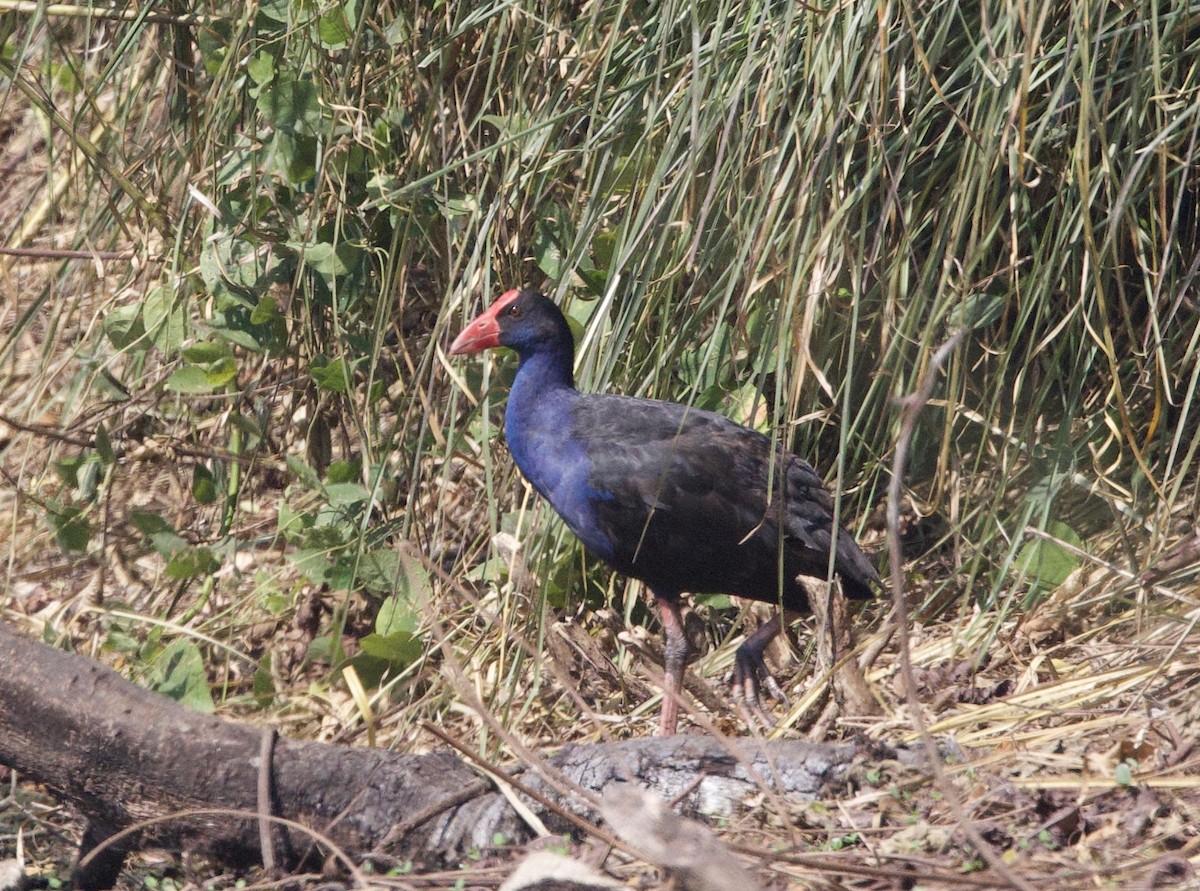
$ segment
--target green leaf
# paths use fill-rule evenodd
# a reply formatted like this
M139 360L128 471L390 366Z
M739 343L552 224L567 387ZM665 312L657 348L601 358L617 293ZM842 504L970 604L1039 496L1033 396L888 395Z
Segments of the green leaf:
M535 231L532 245L534 258L540 270L548 277L554 279L560 279L564 268L564 261L561 237L561 233L555 230L554 220L545 220L540 223Z
M316 489L321 485L320 478L315 470L301 459L293 455L289 455L284 459L290 471L305 488Z
M275 62L273 56L264 50L252 57L247 64L246 69L248 74L255 84L261 87L271 82L275 73Z
M326 48L331 50L344 48L353 36L353 31L344 11L341 6L332 6L330 10L320 17L318 24L318 32L321 42Z
M1013 565L1013 571L1016 578L1027 582L1034 593L1055 590L1080 564L1080 557L1055 542L1040 538L1029 538L1021 548ZM1058 521L1051 521L1047 526L1047 533L1077 548L1082 549L1082 542L1073 529Z
M353 379L353 372L343 359L329 360L323 362L319 359L314 359L309 368L310 374L319 388L327 391L339 393L347 393L351 387Z
M80 499L91 502L95 498L100 478L101 467L98 457L90 454L80 465L77 476L77 493Z
M724 413L746 426L767 433L770 426L770 418L768 413L764 411L765 401L761 392L753 381L749 381L735 389L726 402Z
M302 548L289 553L288 559L296 569L310 581L315 584L328 584L332 566L331 556L329 550L324 548Z
M193 546L160 517L146 512L134 512L131 516L131 521L148 539L156 552L167 559L166 574L171 578L179 580L212 574L220 568L220 563L209 548Z
M262 296L252 311L249 318L251 324L256 325L266 325L274 321L279 318L279 314L276 302L273 297L267 296Z
M142 308L139 303L114 308L105 315L103 325L105 334L116 350L126 350L136 345L143 350L149 347L149 342L144 340L146 332L142 319Z
M330 505L337 507L348 507L364 502L369 499L370 493L363 485L356 483L336 483L325 486L324 491Z
M412 22L405 16L393 16L384 32L384 37L388 46L395 47L409 42L412 38Z
M393 548L368 551L364 554L359 569L359 581L366 589L379 594L395 594L403 596L408 604L412 605L429 600L432 589L428 571L420 561L405 551Z
M290 543L298 543L303 541L304 537L314 524L314 520L311 514L298 511L285 502L280 504L278 514L277 529Z
M255 325L250 322L251 311L242 305L214 313L210 326L216 334L229 343L246 350L254 352L276 349L286 341L286 326L282 324L282 318L277 320L281 325L280 330L276 330L277 326L265 325Z
M268 651L259 662L252 679L252 694L260 707L268 707L273 702L275 695L274 679L271 670L271 655Z
M276 130L285 131L304 136L317 136L322 122L323 114L318 98L317 85L310 79L296 79L293 73L280 71L273 83L261 89L257 101L257 108L267 123Z
M168 533L175 534L175 530L168 522L158 515L150 512L134 510L130 512L130 520L138 531L148 538L161 533Z
M424 649L421 641L408 632L400 631L389 635L370 634L362 638L359 643L360 651L365 655L384 660L400 669L419 659Z
M199 365L205 365L218 362L233 357L226 345L215 341L206 341L191 345L182 352L183 358L189 363Z
M203 465L198 464L193 467L192 484L192 493L195 500L200 504L213 504L218 498L215 478L211 471Z
M185 395L209 394L215 389L206 370L198 365L184 365L174 371L168 379L166 385L170 391Z
M91 537L91 525L82 509L75 507L58 505L54 502L48 502L46 518L58 544L65 551L72 553L85 553Z
M376 633L385 637L400 632L414 633L417 623L417 612L407 600L402 597L390 596L385 599L376 616L375 625Z
M215 22L213 27L196 29L195 37L205 71L211 76L216 76L220 71L228 54L228 47L229 29Z
M189 543L175 531L167 530L154 533L148 536L151 544L157 553L169 559L178 553L190 547Z
M327 470L327 477L330 483L352 482L361 478L362 472L361 462L356 460L339 460L331 462Z
M148 291L142 302L142 317L144 328L156 346L166 354L173 355L181 347L187 336L187 319L182 307L177 304L175 288L161 284Z
M106 634L105 641L105 647L111 649L115 652L128 656L132 656L137 658L142 644L141 640L129 634L127 630L119 625L113 625Z
M110 466L116 464L116 456L108 433L106 427L102 421L97 426L94 442L97 453L103 463Z
M268 144L267 154L261 165L267 171L277 171L288 183L298 186L309 183L315 175L316 166L316 140L310 136L302 136L286 129L276 131Z
M187 395L198 395L211 393L224 388L236 380L237 372L236 360L228 356L206 365L194 364L183 365L171 374L167 382L167 388L174 392Z
M349 270L349 266L344 255L349 252L348 246L340 245L336 247L332 244L326 243L306 244L290 242L290 246L303 253L305 263L311 268L326 277L345 275Z
M251 310L258 301L260 292L278 270L280 262L273 251L265 251L257 244L235 233L214 226L211 236L206 239L201 251L199 269L205 288L216 298L218 310L226 311L235 305Z
M353 590L360 585L358 574L358 562L352 553L344 551L334 559L329 562L329 566L325 576L325 582L331 590L340 591L346 591Z
M209 688L203 658L198 648L189 641L179 640L168 645L156 658L152 666L153 683L152 687L155 691L197 711L210 713L215 709Z
M78 488L80 470L87 460L84 456L73 456L56 461L54 465L56 474L63 483L72 488Z
M169 559L166 569L166 573L169 578L180 580L205 576L216 572L220 567L220 563L209 548L188 546L175 552Z
M257 7L260 16L283 25L289 24L290 20L291 3L287 0L261 0ZM262 23L258 23L261 30L269 34L279 33L268 27L264 27Z
M237 373L237 367L236 362L231 356L213 363L209 366L206 373L214 390L224 388L236 381Z
M617 241L616 233L612 230L605 230L597 233L592 240L592 252L594 265L599 270L607 270L611 268L616 251Z

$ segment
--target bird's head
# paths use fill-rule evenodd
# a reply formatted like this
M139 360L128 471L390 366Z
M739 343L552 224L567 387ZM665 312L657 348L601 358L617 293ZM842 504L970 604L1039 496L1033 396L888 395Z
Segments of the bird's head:
M573 347L573 339L568 323L558 307L538 291L513 289L506 292L462 330L450 346L449 355L470 354L501 346L510 348L524 356L539 349Z

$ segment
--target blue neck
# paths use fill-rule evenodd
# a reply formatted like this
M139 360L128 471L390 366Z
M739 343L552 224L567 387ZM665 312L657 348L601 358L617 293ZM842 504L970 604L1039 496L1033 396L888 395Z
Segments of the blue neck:
M506 428L516 420L512 415L516 414L521 420L530 419L545 398L557 390L575 391L573 380L573 344L549 344L530 351L520 351L520 362L511 390L506 411Z
M597 521L594 501L611 497L591 487L591 459L574 433L574 410L583 396L574 388L572 376L573 351L571 344L541 346L523 357L510 393L505 416L505 431L509 449L519 469L539 493L549 501L556 511L589 549L604 559L612 559L615 545Z
M542 345L526 353L522 351L520 364L510 391L505 413L505 433L509 449L519 469L538 491L554 502L553 493L572 456L568 457L569 429L573 404L580 395L573 385L572 366L572 350L570 345Z

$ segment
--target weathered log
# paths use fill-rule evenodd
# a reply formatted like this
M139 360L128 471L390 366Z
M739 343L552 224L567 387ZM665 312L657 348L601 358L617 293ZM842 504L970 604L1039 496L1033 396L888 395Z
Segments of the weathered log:
M266 846L260 836L260 780L269 794L271 815L311 828L351 857L386 856L437 869L460 861L468 849L487 847L499 833L516 844L532 836L528 826L493 785L451 753L413 754L273 738L268 730L196 712L132 684L105 666L19 636L0 622L0 763L43 785L86 817L90 826L81 847L85 853L127 827L164 816L111 846L75 878L85 890L111 886L128 851L144 848L197 852L235 869L256 865L272 850L279 866L295 867L309 857L327 854L309 833L274 823ZM730 814L745 799L767 787L787 801L809 801L825 788L839 788L855 752L854 745L818 745L795 741L761 742L686 735L597 745L569 745L547 759L548 769L524 772L519 782L536 793L528 804L553 832L572 829L561 809L599 822L588 803L565 788L571 784L599 793L616 781L635 781L669 800L686 791L681 806L694 814Z

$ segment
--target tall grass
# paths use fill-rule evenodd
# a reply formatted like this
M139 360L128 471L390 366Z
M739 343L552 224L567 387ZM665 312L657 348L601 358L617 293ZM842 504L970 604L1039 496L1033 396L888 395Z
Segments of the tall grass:
M16 288L0 350L11 376L22 344L42 343L46 369L4 399L5 413L29 421L52 409L66 429L127 439L146 412L173 443L202 448L221 496L218 509L191 514L189 533L231 553L275 533L248 504L270 492L295 421L313 477L289 475L288 505L320 529L333 526L326 504L355 531L320 547L380 548L381 521L462 577L503 528L529 543L543 582L578 562L574 543L533 532L558 527L527 497L496 441L503 366L447 363L445 338L501 288L544 285L580 325L580 385L717 407L776 433L838 484L840 515L857 528L883 496L898 415L893 400L913 390L935 348L982 303L990 310L949 364L944 385L919 424L910 489L921 511L944 517L943 562L912 579L918 599L1005 608L985 615L991 624L1030 597L1028 528L1049 529L1137 571L1177 538L1196 505L1197 267L1198 3L1045 2L800 4L721 2L263 5L236 16L215 3L180 21L9 14L1 112L12 120L26 108L49 134L46 174L15 219L27 218L66 170L71 226L58 234L43 220L37 243L134 252L127 266L69 262ZM320 478L339 457L374 500L347 512ZM29 490L58 493L47 462L72 450L23 451L20 475ZM110 537L136 536L78 486L71 502ZM506 588L498 612L536 637L537 627ZM180 365L200 368L211 388L163 387ZM226 346L237 375L223 379L224 355L187 353L198 341ZM137 488L121 465L101 462L111 486ZM36 508L9 504L11 530ZM100 537L76 549L103 562ZM513 656L507 684L521 684L522 657Z

